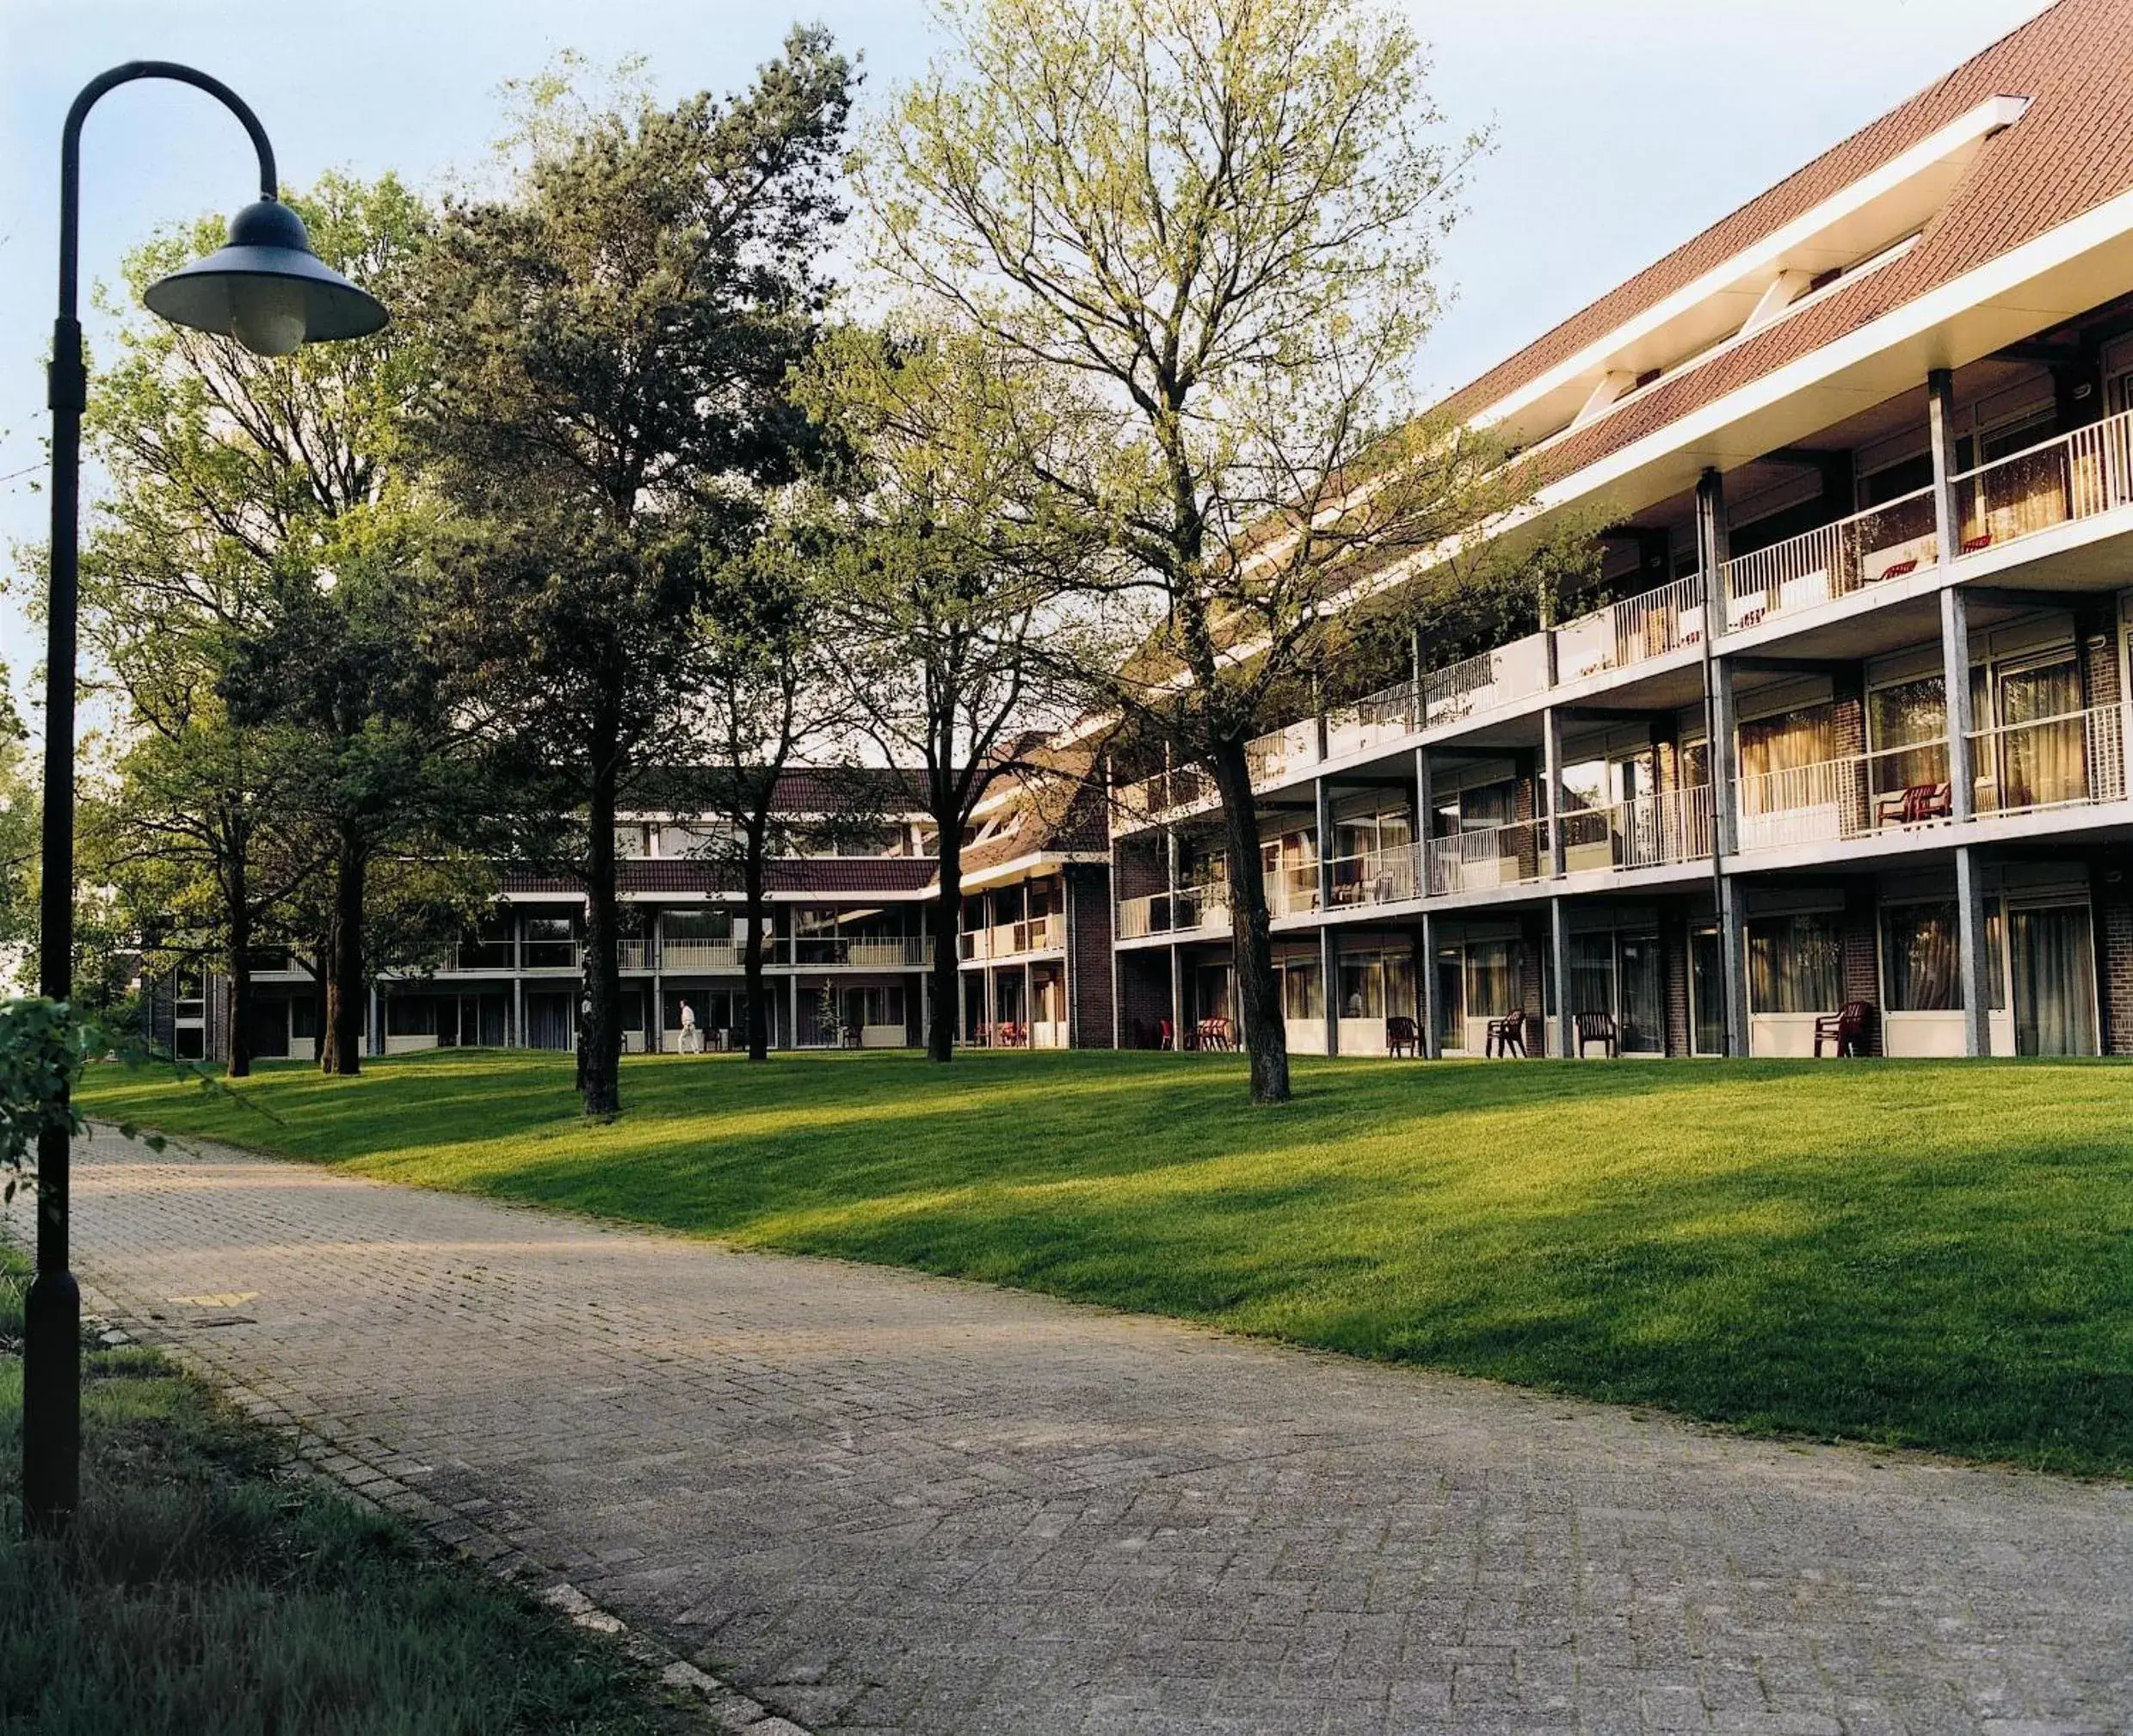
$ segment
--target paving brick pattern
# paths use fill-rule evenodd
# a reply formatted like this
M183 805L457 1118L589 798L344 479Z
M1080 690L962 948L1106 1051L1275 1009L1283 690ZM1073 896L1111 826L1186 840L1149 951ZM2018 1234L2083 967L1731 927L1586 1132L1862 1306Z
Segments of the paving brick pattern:
M313 1434L333 1471L389 1503L421 1502L477 1554L513 1551L743 1691L742 1722L768 1709L814 1732L1230 1736L1269 1733L1983 1733L2042 1736L2133 1728L2133 1492L1834 1450L1747 1442L1631 1413L1222 1338L1179 1326L892 1271L743 1253L207 1149L155 1158L102 1135L83 1149L77 1188L77 1263L102 1306Z

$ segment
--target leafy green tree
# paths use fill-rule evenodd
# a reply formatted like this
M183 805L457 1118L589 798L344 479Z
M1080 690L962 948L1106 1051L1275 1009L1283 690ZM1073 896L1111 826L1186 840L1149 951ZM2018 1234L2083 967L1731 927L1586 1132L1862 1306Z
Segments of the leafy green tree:
M118 797L99 835L108 865L137 896L177 900L194 933L215 938L232 984L232 1071L244 1071L251 945L310 874L330 875L334 909L360 913L367 860L423 807L408 770L422 755L373 754L385 712L404 699L409 684L351 687L348 634L326 631L368 606L373 662L394 676L421 663L422 620L407 582L372 576L384 557L409 561L399 423L425 364L405 322L358 343L310 346L287 358L259 358L231 342L139 315L139 291L218 237L213 223L152 241L127 258L120 355L96 376L86 429L113 485L92 526L83 570L85 631L100 673L120 700ZM330 175L295 200L320 256L398 305L430 223L422 202L391 176L369 183ZM324 949L319 960L335 1020L321 1056L329 1070L354 1070L360 1042L363 960L354 944ZM387 731L403 746L409 729L435 728L435 708L395 719ZM144 922L167 930L172 913L145 908ZM397 615L368 599L391 588Z
M443 548L465 673L455 699L481 729L494 773L520 792L506 841L524 859L553 862L584 886L588 914L583 1099L588 1114L616 1112L620 1036L614 814L634 782L685 744L709 576L753 533L759 512L753 490L789 478L809 434L784 391L787 369L805 353L825 290L819 260L839 213L833 182L853 86L852 69L820 30L802 30L742 95L595 113L566 140L535 129L532 153L509 198L453 206L426 273L420 308L435 362L420 423L432 477L459 520Z
M1109 419L1100 460L1064 470L1031 450L1033 472L1110 536L1119 561L1108 582L1139 602L1150 634L1141 655L1083 672L1097 702L1161 735L1181 760L1205 764L1220 792L1231 862L1257 861L1260 825L1246 748L1274 698L1308 686L1329 656L1323 623L1354 598L1433 560L1450 538L1522 494L1494 448L1448 422L1401 415L1411 362L1437 311L1435 240L1454 215L1476 139L1443 137L1421 43L1396 16L1363 0L1099 0L1065 9L1035 0L947 0L958 52L897 93L871 138L860 184L874 220L874 258L892 279L1020 359L1082 385ZM1235 960L1254 1101L1288 1097L1288 1061L1262 886L1243 871L1232 889Z
M1057 392L1026 360L968 331L936 324L890 336L854 328L826 340L800 384L800 396L851 458L840 479L844 507L824 537L819 563L838 624L831 637L856 720L892 764L920 768L935 845L939 890L930 914L934 952L928 1056L940 1063L952 1060L958 1002L962 850L975 813L1000 780L1023 767L1022 748L1070 716L1051 674L1066 663L1102 662L1079 602L1100 540L1080 514L1057 514L1032 464L1072 470L1089 458L1073 448L1088 432L1073 391Z
M767 890L769 864L778 855L833 845L876 817L869 782L838 775L852 715L830 640L836 624L829 594L808 553L814 539L804 525L789 517L766 528L747 548L708 575L700 618L689 766L679 777L675 804L714 822L714 837L694 853L738 877L743 895L745 1045L750 1060L767 1060L773 1021L764 964L764 931L771 914ZM780 799L786 773L804 762L826 807L797 813Z

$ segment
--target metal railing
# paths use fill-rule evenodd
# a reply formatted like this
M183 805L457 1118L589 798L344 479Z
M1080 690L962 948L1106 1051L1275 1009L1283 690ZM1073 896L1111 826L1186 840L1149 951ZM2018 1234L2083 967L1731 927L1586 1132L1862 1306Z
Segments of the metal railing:
M1261 876L1269 916L1276 919L1313 913L1319 909L1319 869L1316 861L1268 871Z
M1795 613L1935 563L1939 558L1933 489L1929 486L1725 563L1723 569L1727 626L1737 631L1779 615Z
M1329 864L1332 904L1335 908L1374 906L1409 902L1421 896L1420 851L1412 844L1335 859Z
M2127 411L1961 473L1952 478L1959 554L1973 554L2133 502L2133 411Z
M1117 917L1117 938L1122 940L1141 939L1154 935L1228 929L1230 921L1226 886L1214 885L1180 890L1176 894L1161 893L1119 901Z
M780 938L776 943L776 963L798 968L890 970L921 968L931 963L932 943L929 937L848 937L837 934Z
M1421 690L1412 680L1328 711L1328 757L1336 759L1390 745L1418 732L1421 713Z
M1711 846L1711 787L1701 785L1634 797L1619 803L1566 811L1560 818L1565 874L1630 871L1676 865L1708 858Z
M648 939L626 939L617 941L617 963L619 970L625 972L645 972L655 969L657 953L657 942Z
M1547 684L1546 634L1539 632L1435 672L1426 677L1422 726L1438 728L1511 703L1545 690Z
M1821 842L1855 840L1884 831L1947 822L1953 816L1945 741L1935 740L1744 775L1736 780L1738 849L1745 853Z
M700 972L712 974L736 974L744 970L743 945L737 941L719 941L665 939L660 945L658 954L660 968L669 972ZM765 962L774 962L774 942L765 940Z
M1989 729L1970 736L1976 809L1979 814L2002 814L2122 801L2127 793L2126 766L2121 707L2113 704Z
M1046 915L965 932L959 936L960 957L966 961L1002 958L1063 948L1065 943L1063 914L1053 912Z
M1702 576L1692 575L1569 621L1555 629L1558 680L1573 680L1655 658L1699 643L1705 631Z
M1440 896L1520 883L1545 877L1550 871L1550 833L1546 821L1520 821L1472 829L1429 840L1426 852L1427 896Z
M1290 724L1255 737L1246 744L1245 754L1250 779L1255 789L1277 785L1294 773L1319 762L1316 722L1310 720Z

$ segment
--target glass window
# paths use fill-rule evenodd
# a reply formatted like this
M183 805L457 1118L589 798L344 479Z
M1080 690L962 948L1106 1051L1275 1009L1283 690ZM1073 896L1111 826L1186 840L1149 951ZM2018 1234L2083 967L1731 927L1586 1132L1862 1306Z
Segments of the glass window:
M299 995L290 1001L290 1036L296 1040L314 1040L318 1034L317 1004L313 996Z
M2039 909L2014 909L2009 915L2009 943L2014 991L2016 1053L2025 1056L2081 1056L2096 1054L2097 1005L2092 954L2089 913L2085 905Z
M2086 799L2088 790L2086 753L2087 730L2082 711L2079 667L2070 660L2001 675L1999 689L2000 730L1994 739L1997 750L1998 808L2007 810L2046 806Z
M1748 925L1751 1008L1759 1014L1826 1013L1836 1011L1842 1000L1840 937L1834 915L1815 914L1755 920Z
M1387 1016L1419 1017L1414 958L1410 952L1389 956L1385 962L1385 1012Z
M1877 797L1945 784L1948 779L1945 681L1939 674L1871 690L1867 707L1872 791Z
M1614 1013L1613 939L1612 933L1572 934L1569 942L1572 1013Z
M385 1029L388 1037L434 1036L436 1032L436 1001L432 996L388 994L385 1001Z
M527 969L573 968L577 963L576 945L577 924L574 916L529 915L523 920L523 964Z
M1440 949L1436 960L1438 1036L1440 1047L1463 1050L1464 1044L1465 1000L1464 962L1458 948Z
M1963 1002L1959 976L1959 935L1957 908L1952 902L1891 906L1882 912L1883 984L1887 1007L1893 1012L1960 1011Z
M1723 1056L1726 1051L1726 1009L1722 945L1716 927L1698 930L1691 936L1691 976L1693 1053L1699 1056Z
M1467 949L1466 1005L1471 1018L1494 1018L1505 1016L1521 1005L1512 943L1506 940L1472 943Z
M1385 1016L1384 969L1382 958L1342 960L1339 968L1341 991L1341 1016L1350 1019L1381 1019Z
M1834 705L1825 703L1742 724L1738 731L1742 777L1748 778L1826 761L1835 756L1835 715Z
M1618 939L1618 1019L1620 1048L1624 1053L1661 1054L1665 1050L1664 976L1660 941L1655 935L1623 935Z
M1293 1020L1322 1019L1324 1013L1322 978L1316 961L1297 960L1289 962L1283 970L1283 1000L1285 1019Z

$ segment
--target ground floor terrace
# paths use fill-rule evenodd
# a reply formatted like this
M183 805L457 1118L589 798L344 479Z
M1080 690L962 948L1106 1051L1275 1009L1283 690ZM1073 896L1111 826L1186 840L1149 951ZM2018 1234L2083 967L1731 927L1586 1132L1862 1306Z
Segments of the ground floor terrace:
M1885 862L1730 877L1723 919L1710 874L1691 872L1649 890L1492 899L1438 913L1343 911L1335 921L1278 921L1274 947L1290 1048L1303 1054L1664 1057L1837 1056L1840 1019L1846 1051L1916 1058L1966 1053L1960 895L1953 850L1926 851ZM1987 1005L1983 1047L1993 1056L2133 1055L2133 840L2108 837L1971 852ZM1231 949L1222 934L1203 928L1168 941L1147 940L1119 949L1121 1047L1223 1046L1239 1025Z

